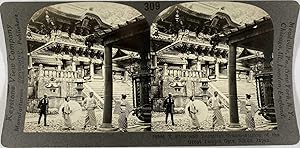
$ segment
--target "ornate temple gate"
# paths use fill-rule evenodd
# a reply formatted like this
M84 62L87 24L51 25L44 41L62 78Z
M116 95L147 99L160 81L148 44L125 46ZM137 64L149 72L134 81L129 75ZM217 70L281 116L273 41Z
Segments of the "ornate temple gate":
M150 89L150 50L150 34L149 25L146 20L143 16L140 16L128 21L127 20L125 24L121 24L114 28L112 28L99 32L97 32L93 35L89 36L86 40L86 45L91 45L96 42L99 43L105 47L104 58L105 75L104 106L103 117L103 121L102 128L110 128L112 121L112 88L113 83L112 78L112 60L111 53L113 47L131 51L138 52L140 56L141 61L137 73L133 77L134 85L136 89L134 92L135 96L134 96L136 107L135 113L139 119L147 123L151 123L151 112Z

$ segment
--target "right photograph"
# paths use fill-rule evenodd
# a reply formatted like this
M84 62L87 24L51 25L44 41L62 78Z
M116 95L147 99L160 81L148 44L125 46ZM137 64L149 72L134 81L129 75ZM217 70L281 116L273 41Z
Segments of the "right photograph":
M272 69L273 53L273 36L274 32L271 17L262 9L253 5L243 3L231 2L190 2L171 6L160 13L151 25L151 58L152 62L151 66L153 76L151 82L152 115L151 124L151 128L152 132L210 132L214 131L218 132L235 131L268 131L277 129L276 116L273 95L273 73Z

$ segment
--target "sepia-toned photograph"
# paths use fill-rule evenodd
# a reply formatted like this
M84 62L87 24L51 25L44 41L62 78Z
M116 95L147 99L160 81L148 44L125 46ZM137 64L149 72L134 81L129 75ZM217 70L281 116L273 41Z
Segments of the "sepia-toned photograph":
M276 117L273 96L273 74L272 70L273 50L273 25L270 16L262 9L253 5L234 2L189 2L171 6L164 10L159 14L151 25L151 52L153 75L154 75L151 81L152 113L151 127L153 132L190 132L225 131L268 131L277 129Z
M291 145L299 143L299 125L297 113L299 109L295 70L297 58L297 48L299 5L296 1L245 1L120 1L50 2L4 2L0 7L2 27L2 50L0 58L2 66L2 91L3 97L0 109L3 114L0 126L1 144L6 147L108 147L187 146L224 146Z
M121 4L105 2L87 2L83 3L68 3L49 6L39 10L31 18L27 27L28 63L28 97L24 127L24 132L105 132L109 131L118 132L137 132L150 131L151 120L150 89L150 71L149 73L150 55L150 28L143 15L134 8Z

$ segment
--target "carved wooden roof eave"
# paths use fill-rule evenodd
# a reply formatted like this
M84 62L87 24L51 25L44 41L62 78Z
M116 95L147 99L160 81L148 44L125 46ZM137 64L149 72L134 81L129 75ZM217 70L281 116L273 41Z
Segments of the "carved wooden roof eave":
M273 31L274 33L273 24L270 16L266 16L247 24L245 24L236 28L232 29L227 32L225 32L225 34L222 40L228 40L226 41L230 44L235 44L241 47L252 49L264 52L264 47L251 47L245 44L245 43L250 42L256 42L255 40L259 38L257 37L261 37L264 36L264 38L272 41L273 39ZM271 44L269 43L268 43L264 45L266 46L267 44ZM252 44L255 45L257 44Z
M111 26L103 22L98 16L87 10L80 15L76 15L68 13L63 12L57 9L50 6L51 7L48 7L44 8L37 12L31 17L31 21L34 22L46 11L53 13L56 15L76 21L81 21L86 18L94 18L97 22L102 28L110 28Z
M211 16L209 15L208 15L201 13L196 12L185 7L180 5L177 5L173 6L163 14L157 18L163 21L167 20L168 17L170 17L170 15L178 10L188 15L193 15L191 16L198 17L200 19L205 19L209 20ZM155 22L159 21L157 20L153 21Z
M212 47L212 45L204 43L201 43L189 41L176 41L170 44L171 45L166 46L163 48L155 52L158 54L162 54L161 53L166 50L173 49L175 45L176 47L178 43L179 44L189 44L197 46L199 46ZM224 50L228 51L229 49L228 47L216 46L215 48Z
M145 45L149 43L150 37L150 29L149 25L147 21L143 15L140 15L124 23L101 31L94 34L87 38L88 40L91 38L95 40L95 42L97 42L104 46L107 45L112 45L112 47L137 52L144 48L146 48L150 45ZM134 38L136 44L130 44L130 45L125 41L131 40L131 42Z

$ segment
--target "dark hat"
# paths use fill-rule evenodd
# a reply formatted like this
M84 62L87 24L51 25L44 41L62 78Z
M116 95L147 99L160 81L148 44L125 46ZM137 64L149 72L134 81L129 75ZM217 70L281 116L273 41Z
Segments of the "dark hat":
M125 99L127 96L124 94L122 94L122 98Z
M251 98L251 95L247 94L246 93L246 98Z

